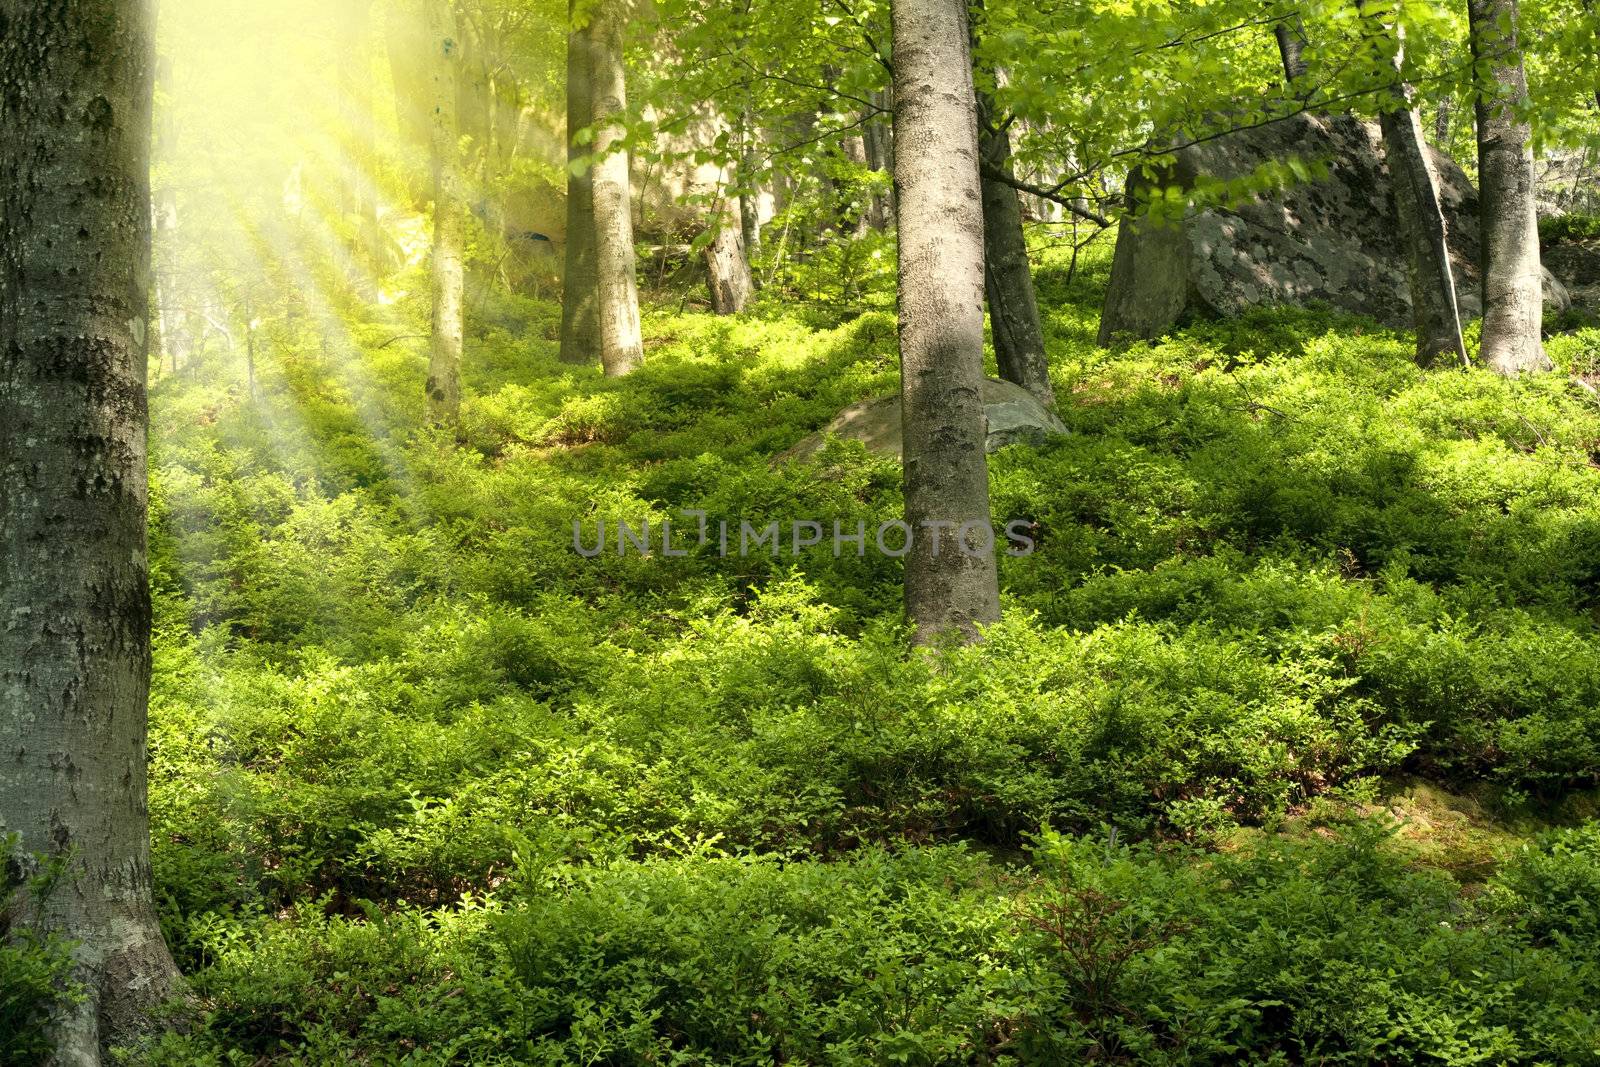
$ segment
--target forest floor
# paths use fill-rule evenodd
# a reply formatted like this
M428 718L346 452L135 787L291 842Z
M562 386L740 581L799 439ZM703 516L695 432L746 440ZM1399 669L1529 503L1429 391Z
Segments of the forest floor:
M992 456L993 513L1037 525L1038 552L1002 562L1006 619L983 646L933 662L904 656L897 561L854 554L579 556L573 520L672 518L683 508L756 524L809 518L875 526L900 514L898 464L840 444L804 466L770 460L849 403L896 386L891 315L767 301L747 317L717 320L664 293L646 309L648 366L622 381L556 361L556 305L487 294L473 297L462 446L421 429L422 303L414 293L369 319L314 305L261 327L253 398L237 358L217 354L155 384L152 411L157 632L151 804L158 896L170 941L205 1005L201 1023L135 1058L157 1064L1537 1063L1600 1063L1600 404L1570 378L1600 370L1600 330L1552 337L1560 373L1527 381L1413 366L1408 339L1359 320L1299 310L1192 327L1161 343L1100 351L1092 342L1107 260L1101 247L1074 271L1052 251L1038 275L1066 437Z

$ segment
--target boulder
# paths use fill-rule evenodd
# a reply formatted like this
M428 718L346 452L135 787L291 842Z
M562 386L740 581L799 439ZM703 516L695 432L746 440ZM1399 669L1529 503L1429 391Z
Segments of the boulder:
M1561 241L1543 250L1542 258L1548 270L1569 288L1576 288L1600 285L1600 240Z
M903 440L900 396L896 395L860 401L845 408L821 431L807 437L776 457L778 461L810 459L820 452L829 437L860 441L871 451L899 458L902 454ZM987 423L986 450L990 452L1015 443L1041 440L1051 435L1068 433L1067 429L1056 414L1045 407L1028 391L1012 383L997 379L985 379L983 390Z
M1100 331L1101 345L1120 335L1151 339L1195 317L1234 317L1254 307L1319 303L1370 316L1395 329L1412 326L1410 293L1379 126L1353 117L1304 114L1181 149L1161 183L1191 188L1204 179L1238 180L1264 164L1298 157L1319 168L1319 176L1285 190L1237 204L1190 211L1181 222L1162 225L1149 221L1125 224L1119 231ZM1469 178L1447 155L1430 148L1446 220L1462 318L1480 316L1478 195ZM1546 271L1546 301L1559 310L1566 302L1565 289Z

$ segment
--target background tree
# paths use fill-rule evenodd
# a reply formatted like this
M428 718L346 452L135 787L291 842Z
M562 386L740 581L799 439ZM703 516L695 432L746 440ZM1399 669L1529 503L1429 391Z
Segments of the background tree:
M1543 293L1535 199L1535 184L1530 122L1521 113L1529 102L1518 31L1517 0L1468 0L1474 73L1480 194L1481 270L1484 312L1481 349L1482 360L1502 375L1547 370L1552 366L1542 344Z
M36 856L65 865L60 883L42 901L18 899L4 905L22 929L60 933L76 941L74 975L84 988L81 1001L63 1003L53 1024L57 1063L77 1067L101 1063L102 1045L131 1039L151 1023L152 1013L180 982L153 911L146 783L146 720L151 664L147 550L146 367L151 225L149 174L152 94L150 8L143 3L95 0L53 7L9 0L0 5L0 109L7 135L0 139L0 741L6 753L0 776L0 833L20 835L18 861L31 866Z
M580 44L589 78L591 114L594 126L592 192L601 363L608 376L626 375L643 362L633 235L631 185L626 138L627 100L623 42L628 0L599 0L573 38Z
M450 4L435 0L421 0L427 5L425 13L429 48L431 52L430 81L432 92L429 141L433 196L433 242L431 252L432 311L429 366L426 388L430 417L435 425L453 427L458 424L461 399L460 371L465 330L465 240L459 155L458 88L461 49Z
M997 367L1000 377L1025 388L1049 408L1055 404L1018 192L1005 179L1011 175L1010 119L998 113L988 87L995 83L995 71L980 65L975 74L975 84L982 185L985 289ZM972 6L974 41L981 32L982 3Z
M587 364L598 362L600 355L598 288L592 166L588 144L593 139L592 77L583 21L588 16L579 10L578 0L569 0L566 69L566 240L559 358L568 363Z

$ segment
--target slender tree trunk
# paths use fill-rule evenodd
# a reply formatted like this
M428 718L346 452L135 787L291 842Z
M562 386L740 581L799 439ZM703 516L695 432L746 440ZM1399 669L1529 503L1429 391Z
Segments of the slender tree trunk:
M180 218L177 191L169 179L154 194L153 203L155 234L155 293L157 304L156 322L158 326L157 364L159 369L163 355L170 363L174 372L190 361L191 336L180 281L180 262L178 240ZM177 153L178 127L170 105L166 104L156 118L155 150L157 161L164 162L173 159ZM165 91L170 90L170 59L162 55L157 61L157 83Z
M0 312L0 751L0 832L21 835L15 862L32 871L36 854L64 860L66 876L44 900L11 900L13 930L55 931L76 941L75 970L87 996L78 1004L61 1006L51 1024L56 1064L87 1067L101 1063L102 1045L132 1040L152 1024L154 1008L181 985L152 908L146 773L151 609L147 572L147 338L151 227L149 180L153 19L146 3L88 0L63 5L0 0Z
M1597 18L1596 5L1594 0L1583 0L1583 8L1592 30L1592 35L1594 39L1594 54L1592 58L1600 59L1600 18ZM1600 78L1596 79L1593 95L1596 107L1600 109ZM1595 76L1591 69L1591 77Z
M759 171L756 130L750 110L747 106L740 116L740 155L737 171L737 183L739 187L738 207L741 237L747 262L759 256L761 247L761 223L759 206L760 194L757 183Z
M588 24L576 36L582 39L592 80L595 165L592 178L601 359L606 376L626 375L643 363L643 352L638 302L628 154L623 145L626 95L623 55L623 14L616 0L604 0L595 9Z
M376 299L375 269L378 227L373 184L367 172L375 153L375 131L371 103L372 62L370 9L372 0L341 0L337 10L339 39L338 82L340 120L344 128L340 132L340 209L346 223L356 228L346 252L345 274L357 298L369 302Z
M1428 365L1443 355L1467 363L1446 230L1437 183L1422 135L1420 119L1410 100L1411 89L1399 81L1404 45L1401 27L1385 27L1383 32L1396 37L1392 68L1396 80L1391 109L1382 113L1380 120L1402 242L1406 251L1416 337L1418 363Z
M1016 189L995 178L983 177L982 186L984 237L984 282L999 376L1024 388L1051 409L1056 402L1050 379L1040 316L1022 222L1021 206ZM992 98L980 88L975 94L981 160L993 173L1012 174L1010 134L1001 124Z
M1553 366L1544 350L1541 339L1543 299L1535 200L1534 164L1529 123L1517 117L1517 109L1526 105L1528 93L1518 35L1518 8L1516 0L1469 0L1469 34L1475 62L1490 65L1492 81L1475 86L1480 194L1481 272L1484 311L1481 348L1482 359L1503 376L1549 369Z
M965 0L894 0L892 8L899 269L900 334L906 519L914 537L905 564L906 611L918 645L949 639L971 642L980 638L979 627L999 619L994 537L990 523L983 395L983 222L977 126Z
M460 372L464 338L464 244L457 116L457 72L460 61L460 48L449 3L425 0L431 62L432 118L429 141L434 205L434 220L431 272L433 301L429 368L426 390L430 421L436 426L457 427L461 397Z
M748 262L745 256L740 230L725 206L715 214L711 224L717 227L717 233L704 252L708 273L708 283L713 311L719 315L733 315L744 310L753 295L754 285Z
M593 125L591 70L585 30L571 29L576 12L576 0L569 0L569 27L566 66L567 177L566 236L560 344L560 359L567 363L591 365L600 361L599 289L596 255L596 229L593 192L593 168L589 160L590 146L578 143L579 133Z
M1433 132L1435 145L1442 151L1446 150L1448 143L1454 106L1454 99L1447 94L1439 100L1435 115Z
M1297 12L1284 21L1279 21L1273 29L1285 78L1286 87L1297 96L1304 87L1303 82L1310 69L1303 55L1308 42L1303 18Z
M868 167L875 172L888 173L892 171L892 155L890 141L890 127L886 116L879 114L873 116L864 123L863 132ZM882 230L888 227L892 214L892 209L888 199L882 192L873 192L868 207L868 221L873 228ZM888 109L888 92L878 91L872 94L871 101L875 107Z

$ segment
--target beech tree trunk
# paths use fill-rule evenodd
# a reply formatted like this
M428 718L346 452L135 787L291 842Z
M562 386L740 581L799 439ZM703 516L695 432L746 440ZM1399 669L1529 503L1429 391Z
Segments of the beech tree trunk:
M1273 29L1285 78L1285 86L1292 92L1298 92L1303 86L1303 80L1309 71L1309 67L1303 56L1307 41L1304 23L1300 15L1294 14L1285 21L1279 21Z
M884 115L874 114L864 122L862 129L868 167L875 172L886 173L892 171L892 159L889 124ZM875 229L882 230L887 228L892 213L888 198L882 192L873 192L867 210L868 223ZM888 108L887 92L875 91L870 98L874 107Z
M356 297L369 302L376 299L376 279L378 227L374 186L367 169L375 155L374 142L375 131L371 103L372 63L370 9L372 0L341 0L336 13L339 38L338 79L340 130L340 211L347 224L355 227L342 269Z
M1516 111L1527 104L1528 94L1518 34L1517 0L1468 0L1469 33L1474 61L1489 64L1493 80L1475 86L1480 199L1483 316L1481 358L1503 376L1551 369L1552 364L1541 343L1543 291L1535 204L1535 178L1530 124L1518 118Z
M1391 109L1381 113L1380 120L1402 242L1405 247L1419 364L1428 365L1443 355L1467 364L1446 229L1436 177L1427 153L1418 114L1412 104L1410 88L1399 81L1404 43L1400 26L1384 27L1385 34L1394 34L1396 46L1391 65L1396 79Z
M760 194L757 183L759 168L757 152L757 132L750 110L747 106L740 116L740 156L737 169L737 183L739 187L738 206L741 237L747 263L760 255L761 244Z
M983 396L983 220L977 124L965 0L893 0L895 180L900 253L898 278L906 520L912 531L912 547L905 559L906 612L917 644L978 640L981 626L999 620L994 534L990 524Z
M170 181L154 193L153 206L155 233L155 282L158 370L162 356L170 363L173 373L189 363L192 341L182 284L177 239L180 219L177 193ZM178 128L169 104L156 119L155 151L158 161L170 160L177 155ZM157 59L157 82L165 89L170 78L170 60L164 56Z
M1026 389L1048 408L1055 408L1055 398L1049 374L1041 322L1022 222L1021 204L1016 189L995 177L981 177L984 235L984 282L999 376ZM974 93L983 173L1008 176L1012 174L1010 133L1001 126L993 100L981 88ZM975 24L972 39L977 40Z
M104 1045L131 1040L153 1023L153 1010L181 984L152 907L146 775L151 608L147 572L147 336L151 225L149 175L152 97L152 20L148 5L128 0L84 0L66 5L4 0L0 4L0 414L0 781L0 833L21 836L14 861L30 872L38 855L65 861L65 876L47 898L8 901L15 929L57 932L75 941L75 972L86 993L81 1003L61 1005L50 1023L56 1065L99 1065Z
M728 210L724 209L712 221L718 227L716 235L704 251L708 274L708 284L713 311L719 315L731 315L744 311L754 293L754 284L750 268L745 255L740 229Z
M628 153L623 146L626 93L623 57L623 15L616 0L604 0L593 10L588 24L574 36L582 43L591 79L595 164L592 174L592 189L601 363L607 376L622 376L642 365L643 355L634 249Z
M577 13L575 0L568 0L569 29L566 68L567 177L566 236L559 359L572 364L592 365L600 360L599 287L596 254L596 232L593 192L593 169L588 160L591 147L577 142L581 131L593 125L591 73L585 31L570 28Z
M430 421L436 426L457 427L461 396L460 373L464 336L464 242L457 114L457 73L460 61L460 48L450 4L425 0L429 47L431 51L430 76L432 111L429 141L434 207L431 277L433 302L429 367L426 389Z

